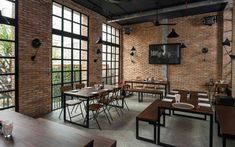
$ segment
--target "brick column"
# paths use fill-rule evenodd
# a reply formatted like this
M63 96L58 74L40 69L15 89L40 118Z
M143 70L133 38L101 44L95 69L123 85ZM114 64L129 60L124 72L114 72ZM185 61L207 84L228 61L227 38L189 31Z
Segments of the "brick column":
M235 85L235 58L232 58L232 96L235 97L235 87L234 89ZM232 55L235 55L235 32L233 31L232 32ZM235 0L233 0L233 15L232 26L232 30L233 30L235 30L235 10L234 12L235 6Z

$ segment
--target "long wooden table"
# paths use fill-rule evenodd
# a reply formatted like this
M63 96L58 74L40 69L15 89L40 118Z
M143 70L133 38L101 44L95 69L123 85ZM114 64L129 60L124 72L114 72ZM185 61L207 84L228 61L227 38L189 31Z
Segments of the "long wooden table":
M104 85L104 89L98 90L97 90L93 87L87 87L82 89L78 89L78 91L76 92L72 91L68 91L63 93L63 101L64 117L64 121L65 121L84 127L89 128L89 119L90 121L89 114L89 108L90 100L94 98L95 97L97 97L100 92L107 91L111 91L116 88L120 88L120 86L112 85ZM68 96L77 97L86 101L86 120L84 125L84 123L80 123L68 120L67 121L66 115L66 111L65 107L66 97ZM123 103L122 101L122 105L123 107ZM93 93L96 92L96 94Z
M60 124L43 119L35 119L10 110L0 111L0 120L9 120L13 122L13 137L10 139L6 139L0 134L0 146L15 147L76 147L112 147L116 147L116 141L106 138L90 134L86 132Z
M181 96L181 102L189 103L195 106L193 107L195 108L188 110L186 110L173 107L172 104L174 101L173 102L159 101L158 106L158 136L157 141L158 145L165 146L170 146L172 147L174 145L165 144L167 143L162 143L160 140L161 135L160 131L161 125L160 127L161 117L163 115L159 115L161 114L161 110L165 110L166 109L176 111L191 113L195 114L199 114L206 115L210 116L210 120L209 122L210 126L209 133L209 147L212 147L213 145L213 112L212 107L207 107L199 106L198 103L199 102L198 97L198 92L188 91L179 91L179 93ZM189 93L191 94L191 98L189 99L187 99L187 94Z
M165 90L165 96L170 90L170 82L168 81L152 81L138 80L127 80L126 79L125 84L129 84L127 83L131 84L131 88L133 89L133 84L140 84L155 85L163 85Z
M216 105L215 110L216 108L216 114L218 122L218 134L221 134L222 136L223 143L223 147L226 147L226 138L235 138L235 117L234 119L235 113L235 107L230 106Z

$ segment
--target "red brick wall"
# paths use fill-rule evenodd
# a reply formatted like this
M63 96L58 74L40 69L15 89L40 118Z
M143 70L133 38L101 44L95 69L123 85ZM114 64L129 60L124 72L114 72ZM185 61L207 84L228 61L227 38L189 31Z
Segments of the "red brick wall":
M19 0L19 111L24 114L36 117L40 116L51 111L51 47L52 13L52 0ZM98 56L94 53L98 47L101 48L101 45L94 44L98 37L102 36L102 23L107 20L102 16L75 3L71 0L55 0L58 2L66 6L76 10L89 16L89 34L90 38L89 43L89 69L90 73L89 74L90 82L97 81L101 81L101 55L97 63L94 63L94 59ZM40 48L35 62L32 62L30 58L34 54L36 50L31 47L31 42L33 38L38 38L42 41L42 45ZM113 23L112 25L120 28L120 26Z
M221 45L222 37L221 24L220 22L212 26L208 26L202 25L201 20L204 16L212 15L210 14L203 14L205 15L200 15L188 17L184 17L171 20L169 21L178 23L174 28L181 37L174 39L167 39L168 43L180 42L184 42L188 48L182 49L181 64L179 65L168 65L168 79L171 84L171 88L183 89L198 90L206 90L205 83L207 81L211 78L217 79L221 77L222 54L220 54L222 46ZM133 31L132 35L124 35L124 56L123 73L124 79L129 79L134 78L138 76L145 78L149 76L153 76L158 78L162 78L161 73L162 65L152 65L148 64L148 60L149 44L153 43L158 44L162 42L162 26L153 28L145 28L151 25L151 23L142 24L132 25ZM132 46L136 47L138 56L136 58L136 63L132 64L127 53ZM206 62L203 61L203 56L200 50L204 47L208 47L209 51L206 57ZM172 29L169 27L169 31Z

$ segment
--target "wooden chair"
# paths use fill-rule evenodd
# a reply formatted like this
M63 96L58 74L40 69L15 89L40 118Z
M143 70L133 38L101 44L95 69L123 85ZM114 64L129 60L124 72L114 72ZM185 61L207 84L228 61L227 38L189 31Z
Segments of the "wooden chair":
M75 84L75 89L81 89L85 87L85 84L83 83L78 83L80 84Z
M93 115L93 117L97 124L100 130L101 130L101 128L97 118L98 118L98 116L101 112L105 112L104 113L109 123L110 124L111 124L111 120L110 122L108 115L106 111L107 110L107 106L104 104L100 102L103 101L106 99L107 95L109 95L109 92L104 91L106 92L101 92L97 98L97 103L90 104L89 107L89 111L91 111Z
M70 121L73 120L71 119L77 116L82 115L83 119L84 118L83 111L82 113L82 108L80 104L83 102L77 99L69 99L71 100L66 100L65 104L69 115ZM72 86L68 85L69 86L62 86L60 89L62 97L64 92L69 91L73 89ZM72 116L72 113L76 105L77 106L80 105L81 113L80 113L76 115ZM63 107L60 113L59 118L60 118L63 111ZM72 109L72 111L70 111L69 106L70 106L74 107Z

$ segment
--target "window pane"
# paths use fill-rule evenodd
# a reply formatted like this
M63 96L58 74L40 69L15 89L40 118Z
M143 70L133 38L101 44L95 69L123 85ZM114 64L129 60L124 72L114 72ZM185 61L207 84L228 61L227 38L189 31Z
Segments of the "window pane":
M63 37L64 41L64 42L63 46L66 47L71 48L71 38L67 37Z
M73 50L73 59L79 60L80 58L80 50Z
M15 27L13 26L8 25L0 24L0 39L11 40L15 40Z
M103 33L102 35L102 39L103 41L107 41L107 38L106 33Z
M56 84L61 83L61 72L55 72L57 73L52 73L52 80L53 78L52 83L52 84Z
M0 9L2 13L2 15L6 17L15 18L15 3L5 0L1 0Z
M119 31L120 30L116 29L116 36L119 36Z
M72 12L71 14L71 9L70 9L66 7L64 7L64 18L71 20Z
M15 55L15 43L3 41L0 41L0 56L3 57L14 57Z
M75 23L73 23L73 33L79 35L80 35L80 25Z
M76 81L76 82L81 80L80 77L80 71L76 71L72 74L74 74L74 81Z
M102 45L102 52L104 52L105 54L106 50L106 45Z
M88 69L87 66L87 61L81 61L81 64L82 68L80 69L84 70L87 70Z
M81 51L81 59L83 60L87 60L87 51Z
M102 56L102 60L107 60L106 57L106 53L103 53Z
M106 77L106 70L102 70L102 77Z
M57 35L53 35L52 38L52 45L55 46L61 46L61 36Z
M110 42L111 42L111 35L109 34L107 34L107 41Z
M73 61L73 70L75 71L76 70L80 70L80 61Z
M81 49L86 50L88 49L88 42L87 41L83 41L82 39L81 44Z
M52 58L55 59L61 59L61 48L53 47L52 50Z
M103 62L102 63L102 69L107 69L107 66L105 61Z
M14 75L3 75L5 76L0 76L0 83L4 83L5 84L0 84L0 93L1 91L14 90L15 89L15 85L14 82L15 84L15 79Z
M107 53L111 53L111 46L107 46Z
M62 23L62 21L61 23L62 19L57 17L53 16L53 22L52 20L53 24L53 28L56 29L61 30L62 29L62 25L61 27Z
M107 61L111 61L111 54L107 54Z
M102 31L105 32L106 32L106 24L103 24L102 27Z
M55 97L62 95L61 94L60 89L61 85L53 85L53 87L52 92L53 92L52 96Z
M77 49L80 49L80 40L78 39L73 39L73 47Z
M63 65L64 71L71 71L71 61L64 61L64 67Z
M71 82L71 72L64 72L63 75L64 73L63 77L64 83L68 83Z
M71 32L72 24L71 26L71 21L65 20L64 21L64 31L69 32Z
M84 15L82 15L82 24L87 26L88 24L88 17Z
M14 59L0 58L0 74L4 74L15 73L15 60ZM5 83L0 83L3 84Z
M82 26L81 30L82 28L82 34L80 35L84 36L88 36L88 28L84 26Z
M73 13L73 21L79 23L80 23L80 18L81 20L80 16L80 13L79 13L75 11Z
M64 57L62 58L67 59L71 59L71 49L64 49L64 54L63 52Z
M111 26L108 25L107 28L107 33L110 33L111 35Z
M61 71L61 60L53 60L52 63L52 71Z
M5 93L0 93L0 99L1 97L0 102L0 108L4 108L12 106L16 105L15 104L15 92L7 92Z
M82 71L82 80L87 80L87 71Z
M62 17L62 6L60 4L54 3L53 4L53 14L58 16Z

